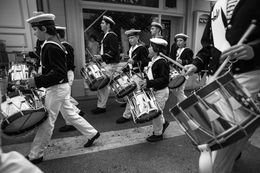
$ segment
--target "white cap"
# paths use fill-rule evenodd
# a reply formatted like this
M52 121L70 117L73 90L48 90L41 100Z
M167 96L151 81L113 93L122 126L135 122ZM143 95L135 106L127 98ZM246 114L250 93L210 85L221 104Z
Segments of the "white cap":
M125 30L125 34L129 37L131 36L140 35L138 34L142 31L141 30L131 29L126 31Z
M54 23L55 15L50 13L34 12L35 13L33 14L37 16L34 16L26 20L27 22L33 26L51 25L52 25L56 24Z
M167 46L168 44L169 43L165 40L161 38L151 38L150 41L151 42L158 45Z
M152 21L151 26L155 26L161 29L162 31L163 28L161 24L157 22L153 22Z
M186 39L190 37L189 36L183 33L178 33L180 34L176 34L175 37L176 38L182 38Z
M110 17L104 15L103 17L103 21L104 20L108 22L113 24L114 26L115 24L114 20Z

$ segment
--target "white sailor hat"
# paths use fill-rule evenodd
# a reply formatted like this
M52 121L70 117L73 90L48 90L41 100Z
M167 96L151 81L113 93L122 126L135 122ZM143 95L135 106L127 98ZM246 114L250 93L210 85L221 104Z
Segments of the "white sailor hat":
M142 31L141 30L131 29L126 31L125 30L125 34L129 37L131 36L140 35L138 34Z
M54 21L55 17L55 15L50 13L34 12L34 15L36 15L26 20L28 23L32 25L32 27L36 26L51 25L55 25Z
M150 41L152 43L157 44L155 45L167 46L168 44L169 43L165 40L161 38L151 38Z
M180 34L176 34L175 36L176 40L177 38L181 38L185 40L188 38L189 38L189 36L183 33L178 33Z
M110 23L114 25L115 25L115 24L114 20L110 17L104 15L103 17L103 21L104 19L105 21Z
M66 27L59 26L55 26L56 30L66 30Z
M153 22L152 21L151 26L155 26L161 29L162 31L163 28L161 24L157 22Z

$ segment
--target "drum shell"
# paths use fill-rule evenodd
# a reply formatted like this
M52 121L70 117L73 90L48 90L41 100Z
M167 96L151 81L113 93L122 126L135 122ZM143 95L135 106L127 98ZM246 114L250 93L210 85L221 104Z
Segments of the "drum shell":
M135 82L130 80L130 78L127 74L123 73L117 75L111 80L110 85L113 91L116 95L117 98L122 98L133 92L137 87L136 83Z
M259 110L252 99L249 96L248 92L240 86L230 73L228 73L199 90L195 92L186 99L178 104L169 111L176 120L184 131L189 137L196 147L203 144L208 144L211 150L216 150L222 148L231 144L248 135L252 134L259 124Z
M81 69L81 74L82 76L85 80L91 91L96 91L103 88L109 84L110 80L110 79L106 74L106 72L104 68L103 68L99 65L95 63L92 62L87 64L86 65L85 67Z
M40 98L33 94L34 91L25 91L23 95L19 92L15 92L7 96L3 96L2 98L3 102L1 104L1 114L2 114L4 118L1 127L3 133L10 136L21 134L23 133L31 130L43 123L47 118L47 112Z
M130 109L134 122L135 123L139 124L144 123L150 121L159 116L162 112L157 103L154 96L151 92L147 91L140 90L138 91L134 91L132 95L129 99Z

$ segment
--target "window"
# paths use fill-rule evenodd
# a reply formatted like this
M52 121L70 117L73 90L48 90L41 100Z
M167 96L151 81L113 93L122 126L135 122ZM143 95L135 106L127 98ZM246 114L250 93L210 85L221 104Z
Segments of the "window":
M85 1L102 2L109 3L121 4L142 6L151 7L158 8L159 6L159 0L95 0L97 1L93 0L82 0Z
M151 38L150 29L150 25L153 20L159 16L152 14L146 14L126 12L107 11L104 15L111 16L116 23L113 30L118 36L120 42L119 47L121 55L126 55L129 49L129 45L128 40L125 34L124 34L126 30L133 28L141 30L140 39L145 44L149 47L149 39ZM104 11L100 10L87 9L83 9L84 31L84 35L86 54L86 61L88 61L91 56L99 53L99 44L102 39L104 34L100 28L100 24L102 19L101 16ZM97 21L96 19L100 17Z

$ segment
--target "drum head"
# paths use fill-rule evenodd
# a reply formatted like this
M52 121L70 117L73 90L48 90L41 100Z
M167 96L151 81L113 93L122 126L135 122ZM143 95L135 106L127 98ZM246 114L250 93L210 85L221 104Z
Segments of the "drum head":
M185 82L186 78L184 76L180 75L176 76L174 78L170 79L170 81L168 85L168 86L170 89L174 89L179 87Z
M140 124L143 123L153 120L153 119L158 117L161 113L161 110L154 110L148 113L146 113L142 115L135 120L135 122Z
M100 78L93 81L95 82L92 82L89 86L90 90L92 91L96 91L103 88L107 85L108 85L110 81L109 77L102 77Z
M5 134L11 136L21 134L23 133L31 130L43 123L47 118L47 113L44 108L40 108L42 109L34 110L28 110L17 113L7 118L3 121L1 125L2 131Z

